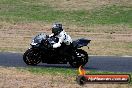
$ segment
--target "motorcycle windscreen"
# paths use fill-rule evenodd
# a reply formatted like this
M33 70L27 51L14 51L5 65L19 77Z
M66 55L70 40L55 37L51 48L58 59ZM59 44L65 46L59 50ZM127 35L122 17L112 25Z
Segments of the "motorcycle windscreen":
M87 46L88 44L88 42L89 44L91 40L86 39L83 38L73 41L73 46L79 48L84 47L82 46Z
M33 38L35 44L36 43L41 43L41 41L46 39L48 37L45 33L41 33L37 35Z

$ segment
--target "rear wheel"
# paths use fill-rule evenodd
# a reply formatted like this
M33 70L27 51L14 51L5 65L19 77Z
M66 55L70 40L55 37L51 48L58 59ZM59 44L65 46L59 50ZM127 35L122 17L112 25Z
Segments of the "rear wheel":
M41 56L37 50L29 49L24 53L23 58L24 62L28 65L36 65L40 63L41 61Z
M77 68L82 65L83 67L88 61L88 55L86 51L85 53L85 51L81 49L77 49L73 55L72 56L69 62L69 63L72 67Z

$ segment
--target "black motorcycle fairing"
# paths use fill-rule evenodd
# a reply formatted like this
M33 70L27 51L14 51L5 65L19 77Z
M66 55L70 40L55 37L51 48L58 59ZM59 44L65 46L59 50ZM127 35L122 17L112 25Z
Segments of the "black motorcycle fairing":
M73 41L72 45L74 46L72 47L80 48L84 46L85 46L89 45L87 44L90 43L91 40L86 39L82 38L80 39L76 39L78 40Z
M58 42L60 40L56 37L47 37L49 36L44 33L41 33L37 35L32 39L32 41L30 45L34 48L34 47L37 48L45 48L46 49L51 48L53 44Z
M53 43L58 43L59 39L58 37L53 36L48 38L49 43L55 44Z
M41 33L37 35L33 38L34 43L41 43L42 40L44 40L48 38L48 34L47 36L45 33Z
M42 42L42 40L46 40L48 37L45 33L42 33L38 34L34 37L33 38L31 44L30 42L31 47L34 47L32 48L36 47L40 47Z

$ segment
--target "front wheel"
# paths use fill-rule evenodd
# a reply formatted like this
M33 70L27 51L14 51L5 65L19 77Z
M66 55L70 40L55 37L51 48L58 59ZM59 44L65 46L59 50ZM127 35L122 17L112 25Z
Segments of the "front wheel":
M40 63L41 61L41 57L38 51L33 49L29 49L24 53L23 58L24 62L28 65L36 65Z
M88 55L86 51L85 53L85 51L81 49L77 49L77 51L76 49L69 62L69 63L72 67L77 68L82 65L83 67L88 61Z

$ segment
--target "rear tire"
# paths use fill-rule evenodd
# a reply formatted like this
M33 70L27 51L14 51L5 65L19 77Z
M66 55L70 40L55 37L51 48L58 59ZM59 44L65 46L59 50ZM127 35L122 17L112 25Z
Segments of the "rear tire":
M81 49L77 49L73 55L72 56L69 62L69 63L72 67L77 68L82 65L83 67L88 61L88 56L87 52Z
M41 57L38 51L37 50L29 49L24 53L23 57L23 61L28 65L32 65L33 66L39 64L41 61Z

